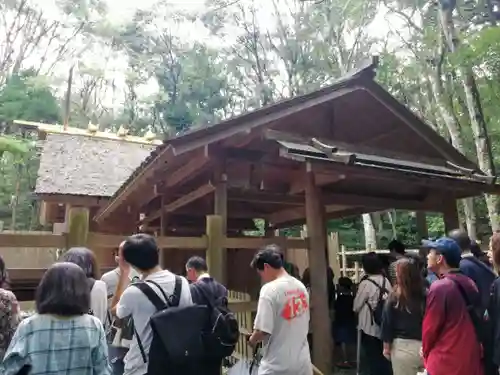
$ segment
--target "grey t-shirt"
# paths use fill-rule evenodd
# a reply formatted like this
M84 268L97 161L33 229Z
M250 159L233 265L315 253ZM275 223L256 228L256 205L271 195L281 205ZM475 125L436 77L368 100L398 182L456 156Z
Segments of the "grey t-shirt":
M156 311L156 309L146 296L137 288L129 285L122 295L116 309L116 314L118 318L123 318L132 315L135 328L140 337L146 356L148 355L150 346L152 341L152 330L150 324L150 318ZM142 375L147 373L147 364L144 363L135 334L130 347L124 359L125 365L124 375ZM175 275L169 271L165 270L147 276L144 280L152 280L161 286L165 293L169 296L173 294L175 283ZM192 304L192 302L189 285L186 279L182 277L182 286L179 306L187 306ZM163 296L159 290L154 285L148 284L160 297L164 300Z
M269 337L264 343L262 351L262 358L257 375L309 375L313 373L307 337L309 326L310 313L309 308L309 294L303 283L295 278L287 275L266 284L261 288L258 304L257 313L254 324L254 329L268 333Z

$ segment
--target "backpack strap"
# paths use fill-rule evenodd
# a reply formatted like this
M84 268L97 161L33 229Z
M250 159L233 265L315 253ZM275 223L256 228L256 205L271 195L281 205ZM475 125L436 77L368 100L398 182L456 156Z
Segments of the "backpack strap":
M164 295L166 302L164 302L152 288L148 284L145 280L144 282L140 282L132 284L134 286L138 288L148 299L152 303L158 312L159 311L169 307L167 306L168 300L161 287L159 288L162 294ZM157 286L159 285L155 283Z

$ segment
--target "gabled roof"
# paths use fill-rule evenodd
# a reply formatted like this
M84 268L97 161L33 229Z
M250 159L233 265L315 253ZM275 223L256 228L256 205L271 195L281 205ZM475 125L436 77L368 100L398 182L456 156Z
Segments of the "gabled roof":
M133 182L144 177L144 171L155 167L154 162L159 160L168 151L175 156L214 143L222 142L239 135L247 133L261 127L268 127L311 137L311 128L320 128L325 132L322 136L340 143L355 145L377 151L377 155L412 161L422 161L426 164L448 167L452 164L457 169L484 175L475 163L470 161L430 127L396 99L374 80L377 63L376 59L360 69L340 79L332 85L310 93L290 99L232 118L209 127L198 129L165 141L152 152L113 196L112 201L134 185ZM107 208L103 207L100 212L104 212Z

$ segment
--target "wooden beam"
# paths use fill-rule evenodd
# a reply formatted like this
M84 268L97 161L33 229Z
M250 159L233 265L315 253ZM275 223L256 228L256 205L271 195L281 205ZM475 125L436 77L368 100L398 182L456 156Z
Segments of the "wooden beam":
M162 211L169 212L173 212L178 209L185 206L190 203L199 199L214 191L214 186L210 183L201 186L200 187L164 206L158 210L150 214L142 221L144 224L148 224L161 217Z
M292 196L283 194L271 193L260 191L247 191L239 190L241 191L232 190L229 192L228 199L230 201L241 201L251 203L276 204L283 205L300 206L304 205L304 196Z
M337 182L342 181L346 178L346 174L324 174L318 173L315 175L316 185L321 186L333 184ZM301 193L305 191L306 183L302 175L299 179L293 182L290 187L289 193L294 194Z
M307 234L309 242L309 259L311 275L311 305L315 307L311 310L312 333L313 343L312 349L313 353L313 363L325 374L331 374L332 370L332 355L333 345L331 333L331 323L329 313L328 301L327 272L327 256L326 251L327 247L326 234L326 229L324 217L325 213L323 204L321 198L321 190L315 185L314 173L306 172L306 202Z
M178 209L207 195L213 192L216 188L210 183L201 186L193 191L174 201L168 204L164 207L165 212L173 212Z
M156 240L158 247L164 249L205 249L207 245L207 239L204 237L175 237L164 236L160 237L157 237ZM116 248L118 247L120 243L128 237L127 235L111 235L99 233L89 233L89 240L88 238L89 247Z
M166 180L165 188L170 188L187 180L194 178L202 170L209 164L210 160L208 153L208 147L206 146L189 161L178 169L171 173Z
M63 248L66 246L66 242L65 235L45 234L31 234L27 233L23 234L10 234L0 233L0 248L47 248Z
M280 224L280 223L298 220L301 219L305 219L306 215L305 207L298 207L296 208L291 208L282 210L268 216L269 223L273 228ZM352 207L348 206L340 205L329 205L325 207L325 212L328 213L345 210Z
M357 143L355 144L342 142L335 140L324 138L318 138L317 140L325 144L334 146L341 150L345 150L351 153L359 153L371 155L375 155L402 160L416 161L429 164L438 165L442 165L443 163L442 159L433 158L429 158L408 154L389 151L378 147L373 147L367 146ZM280 141L286 141L296 143L310 144L312 139L311 137L307 137L297 134L280 131L272 129L267 129L264 133L264 138L269 140Z
M37 194L37 198L42 201L47 202L61 204L69 204L73 206L98 207L102 207L109 201L109 197L100 197L80 196L61 194L62 195L54 194Z
M240 249L246 249L253 250L258 249L270 244L276 244L282 241L286 248L295 249L302 249L307 247L308 243L307 239L295 238L286 238L285 236L283 240L281 237L237 237L233 238L225 238L224 243L225 248Z
M427 210L432 211L433 206L435 208L438 203L437 197L431 196L421 201L416 200L396 199L357 195L353 194L331 194L323 193L323 201L326 206L326 213L329 214L334 212L356 207L364 207L371 211L375 211L381 207L398 209L417 210ZM292 221L305 218L305 207L297 207L299 208L287 209L268 215L268 218L273 227L280 223Z

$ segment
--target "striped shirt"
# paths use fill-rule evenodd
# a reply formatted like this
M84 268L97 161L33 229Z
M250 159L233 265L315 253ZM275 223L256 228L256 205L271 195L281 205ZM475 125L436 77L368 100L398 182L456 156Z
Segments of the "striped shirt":
M108 353L105 335L102 325L98 319L89 315L76 316L69 318L62 318L49 315L42 315L36 314L21 322L13 337L0 368L0 374L5 375L14 375L25 365L31 365L31 375L110 375L110 370L108 364Z

